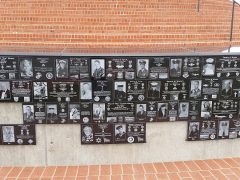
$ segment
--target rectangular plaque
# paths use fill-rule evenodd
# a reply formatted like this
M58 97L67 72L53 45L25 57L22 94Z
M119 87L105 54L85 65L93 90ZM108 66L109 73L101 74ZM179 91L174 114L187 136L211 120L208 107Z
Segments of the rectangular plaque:
M0 80L10 80L19 79L19 67L18 58L14 56L0 56Z

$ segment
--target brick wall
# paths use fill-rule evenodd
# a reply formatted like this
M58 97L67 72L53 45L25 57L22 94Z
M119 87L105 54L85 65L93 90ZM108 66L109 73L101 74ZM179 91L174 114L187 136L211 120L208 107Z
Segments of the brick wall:
M81 53L148 53L155 52L162 53L171 52L220 51L227 48L229 44L230 25L232 2L228 0L200 0L200 12L197 12L197 0L91 0L20 0L0 0L0 51L46 52ZM240 7L236 7L233 39L232 46L240 45Z

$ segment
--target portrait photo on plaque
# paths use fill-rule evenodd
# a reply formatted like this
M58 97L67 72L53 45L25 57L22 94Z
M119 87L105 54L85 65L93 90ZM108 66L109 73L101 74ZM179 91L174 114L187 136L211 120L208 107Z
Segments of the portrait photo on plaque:
M69 119L71 123L79 123L79 124L81 123L81 119L80 116L81 118L80 107L80 103L76 103L70 102L68 106L69 110L68 108Z
M189 120L194 121L199 120L200 118L201 106L201 102L196 100L190 100L189 103Z
M201 80L193 79L195 80L190 80L190 98L197 99L201 99L202 95L202 80Z
M169 116L168 115L168 102L159 102L158 105L157 121L168 121Z
M142 79L147 79L149 76L149 59L137 59L137 66L136 64L137 68L137 78Z
M94 140L95 144L113 144L113 138L114 134L113 136L114 131L113 128L113 124L107 123L95 123L94 125L93 123L94 133Z
M80 117L81 123L91 123L92 121L92 111L93 111L92 107L92 103L86 102L81 102L80 105Z
M240 137L240 121L237 117L237 119L230 119L229 122L229 139L233 139L238 138Z
M80 82L80 100L83 101L92 101L93 99L93 95L92 82L88 81L83 81L85 82Z
M165 79L169 78L169 66L170 58L168 57L152 57L151 59L150 57L149 64L149 79L153 80L154 79Z
M207 58L203 58L202 67L202 76L214 76L215 74L215 59L211 57Z
M181 77L182 73L182 58L170 58L170 77Z
M69 68L68 64L69 60L68 58L56 58L55 61L56 78L59 79L65 79L69 78Z
M94 135L93 128L93 124L81 124L81 144L94 144Z
M123 102L121 101L126 101L126 81L114 81L114 101Z
M33 66L32 57L20 57L19 59L20 75L20 79L33 79Z
M136 104L136 114L135 118L136 116L136 121L139 122L143 121L144 123L146 120L146 104Z
M12 81L11 84L11 90L12 98L14 102L31 102L32 100L32 81Z
M127 143L146 143L146 123L128 123L127 126Z
M212 101L201 101L201 118L206 119L210 119L212 116Z
M0 56L0 80L10 80L19 79L19 67L18 58L14 56Z
M34 105L34 114L35 124L46 124L46 104L43 102L35 102Z
M0 133L1 134L2 134L2 143L4 145L9 145L14 144L16 143L15 132L14 125L3 125L1 126L0 127L1 127L1 131L2 133Z
M147 104L146 118L146 122L155 122L157 121L158 109L158 102L154 101L148 101Z
M33 99L36 100L40 100L38 101L44 100L48 100L48 83L46 82L42 82L42 81L40 82L33 82Z
M147 98L146 96L147 86L147 82L142 80L137 80L139 81L127 81L127 101L130 102L134 102L143 101Z
M217 137L218 121L212 120L205 120L201 122L200 133L200 140L213 140L217 139Z
M217 77L229 78L240 77L240 56L219 56L216 61L216 73Z
M55 77L55 68L54 59L50 57L35 57L33 61L33 69L34 79L37 80L53 80Z
M113 83L112 81L102 80L94 80L92 81L93 85L93 98L95 102L109 102L113 100L113 94L112 96L113 87Z
M188 135L187 140L190 141L194 141L199 140L199 137L200 133L199 135L200 129L200 122L196 121L190 121L192 122L188 122Z
M57 103L47 103L46 106L46 123L49 124L58 124L59 120L58 115L58 110Z
M11 92L10 85L10 81L0 81L0 101L11 101Z
M188 120L189 114L189 102L181 102L180 100L178 108L178 120Z
M218 123L218 139L228 139L229 137L229 120L219 120Z
M24 124L33 124L35 123L34 112L34 105L32 102L31 104L29 103L27 104L23 104L22 106L23 116L23 120Z
M202 98L207 100L208 99L218 99L220 97L221 93L221 80L218 78L203 78L202 81Z
M183 67L182 71L183 69L182 77L187 79L190 78L199 78L201 75L201 57L184 57L183 60Z
M229 98L233 96L233 79L224 79L222 80L221 89L221 97L224 98Z
M124 123L115 123L114 126L114 140L115 144L121 143L125 143L127 142L126 135L126 124Z
M161 94L160 96L161 82L159 81L148 81L147 97L149 100L153 100L157 101L155 100L160 100Z
M91 59L91 77L94 79L100 79L105 78L105 59Z
M106 115L105 114L106 112L105 107L105 103L93 103L93 122L96 123L100 123L105 122Z

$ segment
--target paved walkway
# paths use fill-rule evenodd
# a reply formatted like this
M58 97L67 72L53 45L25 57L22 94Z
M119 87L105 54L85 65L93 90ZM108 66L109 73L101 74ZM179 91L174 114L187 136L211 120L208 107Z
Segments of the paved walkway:
M187 161L159 163L131 164L102 165L78 166L65 166L37 167L0 167L0 180L12 180L16 179L21 180L35 180L39 179L46 180L156 180L160 179L173 180L182 180L180 179L189 180L191 179L202 180L200 179L211 180L217 179L222 180L240 180L240 158L228 158L224 159L201 160L191 161Z

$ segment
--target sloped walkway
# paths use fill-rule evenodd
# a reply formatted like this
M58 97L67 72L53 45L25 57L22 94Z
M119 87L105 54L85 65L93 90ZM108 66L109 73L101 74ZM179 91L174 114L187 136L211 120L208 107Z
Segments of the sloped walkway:
M0 167L0 180L12 180L16 179L21 180L35 180L39 179L46 180L159 180L182 180L180 179L188 180L192 179L201 180L201 179L212 180L216 179L219 180L240 180L240 158L227 158L223 159L200 160L188 161L171 162L159 163L130 164L101 165L77 166L62 166L40 167Z

